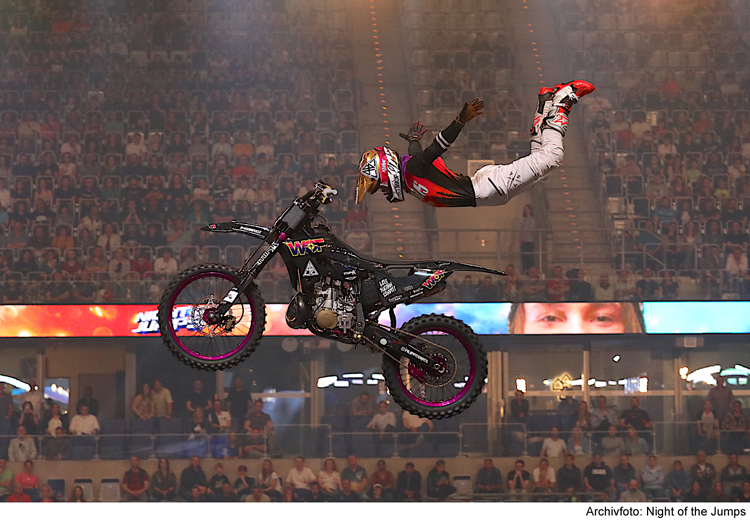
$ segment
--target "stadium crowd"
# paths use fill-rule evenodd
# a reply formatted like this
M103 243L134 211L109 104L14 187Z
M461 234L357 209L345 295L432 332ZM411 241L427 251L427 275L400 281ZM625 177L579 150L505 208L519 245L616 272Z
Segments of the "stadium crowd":
M744 23L750 15L746 3L726 0L711 2L663 2L657 6L639 2L566 1L563 8L568 14L559 27L570 45L571 67L582 75L591 75L598 88L597 100L590 106L587 128L592 164L612 229L612 265L618 279L645 280L652 286L644 298L655 299L696 298L700 299L749 298L748 264L750 181L747 170L750 159L750 68L748 38Z
M332 228L354 247L365 250L370 246L366 211L347 202L358 157L357 108L362 104L349 43L338 30L328 29L326 13L286 9L285 2L222 2L198 1L185 5L164 2L44 0L34 10L24 2L3 2L0 24L1 73L0 98L0 270L4 281L3 303L139 302L156 300L166 278L179 269L204 261L240 264L248 254L246 240L193 230L202 225L235 219L269 225L281 209L321 177L340 189L342 198L325 214ZM280 263L267 276L274 279Z
M348 456L345 466L340 472L335 459L325 458L316 474L302 456L298 456L279 473L270 459L259 461L257 475L249 475L247 465L241 463L233 473L228 461L214 463L212 476L203 469L200 456L191 456L189 465L179 472L172 469L168 459L160 458L151 474L141 466L140 458L133 456L120 481L107 482L118 489L113 493L99 495L101 501L145 502L177 501L196 502L380 502L384 501L413 502L457 499L565 501L569 500L638 502L659 501L707 502L750 501L750 482L745 466L739 465L738 454L730 454L724 467L719 470L707 460L705 452L699 451L688 468L678 459L665 471L657 456L651 454L640 472L631 464L627 455L621 455L616 466L609 467L596 452L589 462L577 464L574 454L564 454L564 465L555 471L547 458L539 458L537 466L529 470L524 459L517 459L512 469L503 474L489 457L473 476L451 476L444 460L438 459L423 479L413 462L406 462L403 469L396 474L390 471L384 459L377 460L375 469L368 473L354 454ZM23 462L23 471L13 475L5 459L0 459L0 502L65 501L66 495L41 482L31 458ZM94 501L81 482L75 484L66 501L75 502ZM461 492L455 485L459 481Z
M102 460L130 458L131 466L113 488L124 501L394 501L444 500L453 497L497 500L750 501L750 478L739 459L748 443L750 420L721 376L709 393L691 431L695 462L663 464L655 454L651 415L641 407L640 398L632 397L630 407L619 413L604 396L597 397L595 408L571 399L561 400L556 416L534 414L522 391L508 404L507 434L512 441L525 436L522 459L515 460L514 468L502 475L491 459L470 479L467 470L445 471L445 460L438 459L424 479L411 460L395 475L386 469L393 446L389 444L401 430L406 444L396 447L403 457L456 456L438 445L427 449L426 439L436 430L433 422L403 412L400 422L386 400L377 403L365 392L353 398L346 412L349 430L372 440L337 450L337 456L349 454L347 464L340 472L335 457L321 459L320 471L313 473L302 456L295 457L291 468L275 472L273 458L277 464L283 456L272 417L263 410L264 401L253 398L237 377L224 400L215 399L198 379L177 409L171 393L158 379L142 386L132 402L133 419L129 421L130 432L142 439L116 449L111 443L118 438L115 427L125 427L125 422L99 418L99 403L89 387L76 404L76 415L70 415L42 400L37 388L22 395L23 407L19 410L0 386L0 424L15 427L15 436L0 439L0 497L9 497L9 501L52 500L68 495L41 483L37 474L50 461L94 459L94 441L101 434L96 453ZM190 458L191 464L178 474L170 470L169 458ZM357 455L378 458L376 470L369 473L357 462ZM208 457L216 460L213 476L208 480L200 459ZM158 469L148 473L140 466L140 459L158 458ZM76 486L70 492L72 501L91 496ZM248 475L248 467L242 460L253 460L259 468L257 476ZM13 477L7 463L23 463L23 471ZM640 473L630 462L630 458L647 459ZM229 480L231 462L238 462L237 479ZM522 455L509 441L508 455ZM722 452L728 463L720 469ZM538 465L527 471L527 460ZM565 462L557 471L550 464ZM603 460L619 462L611 468ZM138 448L148 438L149 447ZM527 455L540 455L538 462Z

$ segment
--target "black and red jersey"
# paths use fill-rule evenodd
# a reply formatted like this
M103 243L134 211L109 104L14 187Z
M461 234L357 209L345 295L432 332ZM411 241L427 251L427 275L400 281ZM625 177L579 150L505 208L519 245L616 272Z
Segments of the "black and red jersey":
M409 155L402 157L401 163L404 189L412 195L424 202L436 207L455 207L476 206L476 198L470 177L454 172L447 167L441 156L455 140L462 129L463 125L454 120L446 129L439 133L428 148L422 150L420 143L415 140L411 141L409 147Z

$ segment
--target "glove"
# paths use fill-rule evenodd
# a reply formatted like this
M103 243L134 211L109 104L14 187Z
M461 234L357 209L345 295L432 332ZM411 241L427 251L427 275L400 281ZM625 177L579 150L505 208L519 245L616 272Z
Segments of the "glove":
M426 130L425 126L417 121L412 123L408 133L400 133L399 136L409 141L420 141Z
M457 123L464 124L471 120L478 115L483 114L484 103L482 99L476 98L469 103L465 103L457 118Z

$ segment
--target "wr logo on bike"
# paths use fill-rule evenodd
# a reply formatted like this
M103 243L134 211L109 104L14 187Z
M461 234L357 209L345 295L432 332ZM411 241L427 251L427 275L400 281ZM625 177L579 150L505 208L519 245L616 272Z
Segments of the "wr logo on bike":
M284 242L293 257L297 257L311 254L320 253L322 250L322 245L324 242L324 238L313 239L290 242Z
M444 270L437 270L424 282L422 284L426 289L431 289L441 280L445 277L446 273Z

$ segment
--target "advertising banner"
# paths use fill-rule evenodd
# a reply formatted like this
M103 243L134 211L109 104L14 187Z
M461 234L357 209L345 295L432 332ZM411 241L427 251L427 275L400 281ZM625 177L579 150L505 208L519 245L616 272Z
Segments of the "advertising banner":
M603 334L750 334L750 301L670 301L635 303L628 302L562 303L424 303L398 307L395 312L398 326L416 316L431 313L453 316L463 321L481 335L578 335ZM159 335L156 305L0 305L0 338L107 337L155 337ZM285 322L286 304L267 304L265 336L296 336L311 335L307 330L291 329ZM172 317L179 334L192 335L200 332L200 309L184 306L176 309ZM389 325L388 313L381 314L381 322Z

